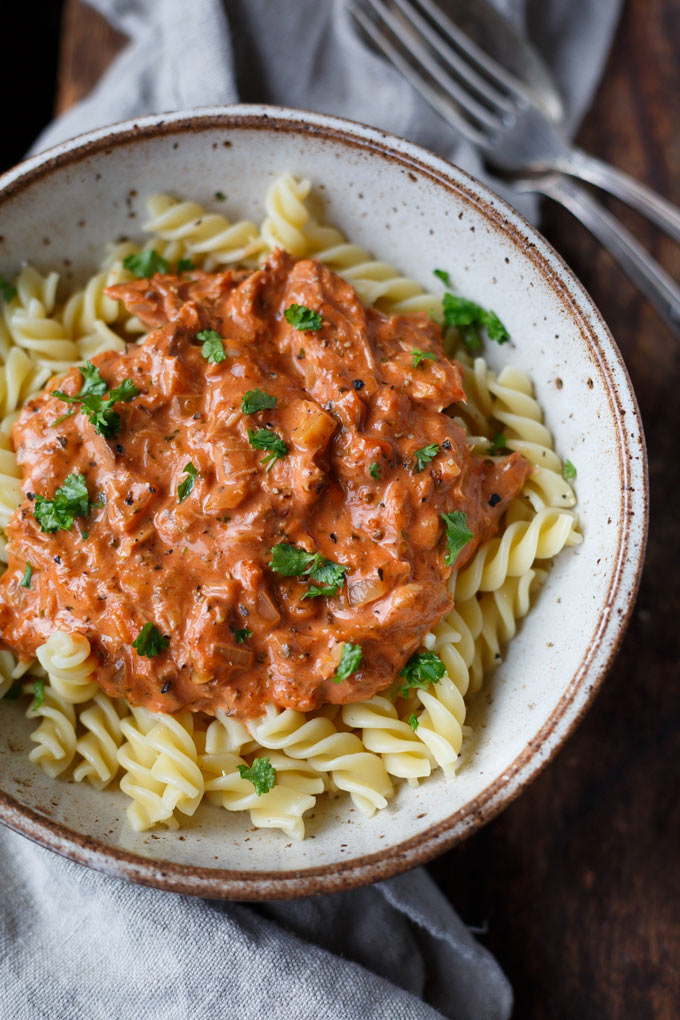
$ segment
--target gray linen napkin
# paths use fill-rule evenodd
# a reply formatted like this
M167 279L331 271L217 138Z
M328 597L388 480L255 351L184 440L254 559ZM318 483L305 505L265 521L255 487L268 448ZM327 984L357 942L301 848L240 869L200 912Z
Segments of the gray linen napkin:
M188 1017L290 1020L436 1020L505 1020L512 1009L512 991L494 958L477 943L422 868L366 889L286 903L251 906L204 901L134 886L99 875L53 855L6 830L1 830L0 907L0 1015L23 1020L109 1020L134 1016L140 1020L184 1020ZM131 40L88 98L49 126L34 146L36 152L82 131L142 114L242 101L262 101L338 114L401 134L438 152L503 190L484 170L476 152L447 128L402 79L359 39L347 15L346 0L225 0L88 0ZM558 78L573 131L591 98L616 24L621 0L495 0L521 31L529 31ZM536 207L523 199L521 210L535 217Z

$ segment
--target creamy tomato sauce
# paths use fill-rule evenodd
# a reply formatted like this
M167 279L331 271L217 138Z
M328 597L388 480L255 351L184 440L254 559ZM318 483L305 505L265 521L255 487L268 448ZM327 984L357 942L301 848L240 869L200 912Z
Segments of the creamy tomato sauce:
M51 389L78 394L83 380L77 368L25 407L11 433L23 474L24 502L8 526L9 566L0 583L0 631L7 646L28 657L56 628L86 634L101 665L95 678L106 692L157 711L224 709L240 717L255 714L268 702L301 710L366 698L390 685L425 633L452 607L443 512L462 511L474 536L457 558L459 568L495 530L509 500L519 491L531 467L516 454L496 464L470 455L465 433L443 410L464 397L459 366L445 357L439 327L424 316L388 316L362 305L354 289L322 265L276 252L260 272L158 276L109 289L153 330L141 344L93 359L109 390L130 378L141 392L131 401L115 405L123 423L117 436L104 439L83 412L54 424L69 408ZM272 548L282 542L318 554L347 569L336 595L306 598L310 578L284 576L271 570ZM36 493L49 498L73 472L84 475L92 508L69 529L45 534L34 515ZM286 443L287 453L265 468L266 451L252 447L247 431L272 430ZM152 658L139 654L132 644L148 622L169 640L166 649ZM320 329L301 332L283 314L294 303L321 315ZM218 331L227 357L217 364L205 359L197 334L207 329ZM338 684L334 680L345 642L362 648L357 671ZM276 406L247 415L241 409L243 394L256 388L276 399ZM436 443L436 454L420 471L414 453ZM179 502L188 463L196 470L192 492ZM33 568L31 588L20 585L27 562ZM414 349L432 355L414 366Z

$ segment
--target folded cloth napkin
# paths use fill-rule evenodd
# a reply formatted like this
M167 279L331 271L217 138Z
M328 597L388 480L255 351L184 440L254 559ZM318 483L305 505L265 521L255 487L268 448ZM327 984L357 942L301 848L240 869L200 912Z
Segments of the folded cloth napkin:
M138 1020L183 1020L188 1017L293 1020L436 1020L503 1020L512 1010L512 990L492 956L477 943L423 869L364 889L286 903L251 906L205 901L134 886L90 872L4 830L0 832L3 863L0 873L0 1015L22 1020L107 1020L135 1015ZM169 0L88 0L131 40L88 98L53 123L37 141L34 152L85 130L143 114L241 101L262 101L338 114L387 129L437 151L503 190L485 171L476 152L454 134L397 73L363 43L348 17L346 0ZM598 79L619 12L620 0L495 0L520 31L529 32L558 79L573 131L587 106ZM535 216L530 202L521 209Z

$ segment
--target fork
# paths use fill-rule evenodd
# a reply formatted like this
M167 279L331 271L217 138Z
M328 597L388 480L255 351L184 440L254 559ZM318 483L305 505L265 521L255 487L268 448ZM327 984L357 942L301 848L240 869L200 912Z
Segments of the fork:
M490 57L430 0L363 0L365 6L351 5L349 11L375 45L447 123L477 147L491 166L502 170L519 190L544 194L568 208L611 253L676 334L680 337L680 288L637 240L581 186L567 175L578 176L611 192L644 214L680 242L680 210L626 174L571 146L529 87Z

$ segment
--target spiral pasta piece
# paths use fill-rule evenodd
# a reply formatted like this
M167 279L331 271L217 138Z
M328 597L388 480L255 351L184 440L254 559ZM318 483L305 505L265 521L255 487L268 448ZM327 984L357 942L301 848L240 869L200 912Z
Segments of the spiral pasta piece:
M349 727L362 730L361 737L364 747L368 750L381 755L386 771L393 776L414 781L429 776L432 768L432 757L409 724L401 720L393 703L383 696L376 695L365 701L345 705L342 709L342 720Z
M135 831L145 831L160 823L170 829L178 829L179 823L163 796L167 788L163 781L152 774L152 769L158 757L158 751L148 743L147 736L156 724L158 718L145 709L131 706L131 714L121 721L121 732L125 742L118 748L117 759L124 773L120 781L120 789L132 800L127 809L128 822Z
M57 630L53 632L45 643L37 648L36 654L38 661L47 673L52 687L60 697L72 704L80 704L93 698L99 689L91 677L98 665L96 657L91 653L90 642L84 635Z
M155 724L145 735L146 746L157 753L150 770L152 778L163 785L162 800L164 806L172 814L176 809L186 815L192 815L200 803L204 790L204 781L198 762L198 754L193 735L193 718L190 712L181 712L176 715L154 715Z
M0 561L7 563L7 557L5 549L6 543L4 533L11 517L21 504L23 497L21 486L21 473L9 439L4 432L0 430L0 528L2 532L0 548Z
M38 745L29 752L29 759L40 766L52 778L56 778L68 768L73 760L76 749L76 714L73 704L62 697L47 683L44 687L43 701L40 705L33 701L26 712L26 716L31 719L40 718L41 722L31 734L29 739ZM31 693L31 684L24 684L24 693Z
M121 261L116 261L110 268L97 273L90 278L82 289L76 291L65 303L61 318L68 336L75 341L94 332L98 323L111 324L119 317L119 302L104 293L105 288L122 281L124 275Z
M81 760L74 769L74 779L79 782L86 780L99 789L103 789L113 781L119 770L117 752L123 741L121 721L118 705L102 691L98 691L92 702L79 713L79 723L88 731L76 741L76 754ZM122 709L123 715L127 711Z
M282 248L291 254L300 257L308 254L308 242L303 230L310 218L310 214L305 205L305 201L311 189L311 183L308 179L296 180L291 174L285 174L278 177L268 189L265 200L266 217L262 224L260 233L270 252L277 248Z
M305 758L319 772L330 772L337 789L349 792L355 805L369 818L376 810L385 807L394 790L383 763L379 757L365 750L361 740L353 733L339 732L329 719L322 717L308 718L302 713L291 709L279 710L271 705L260 719L248 720L249 731L262 747L284 751L293 758Z
M143 228L159 238L176 246L176 258L189 254L193 261L200 261L203 268L210 270L222 265L229 265L250 260L264 249L265 245L254 224L248 221L241 221L232 224L221 214L206 212L202 206L195 202L177 200L167 195L159 194L151 197L147 203L149 218Z
M424 291L419 283L398 273L396 269L388 263L375 259L361 246L348 242L336 228L319 227L311 221L306 229L308 255L325 264L354 287L364 303L373 304L395 314L413 314L418 312L439 316L441 312L441 299Z
M417 689L416 694L424 709L418 717L418 725L414 735L427 747L437 764L442 770L447 778L454 778L456 763L463 741L463 726L466 714L466 708L463 695L449 676L445 674L436 684L432 684L427 690Z
M481 546L468 566L458 573L454 583L454 596L457 601L464 601L479 591L493 591L502 585L507 576L520 576L530 569L535 559L548 559L554 557L568 544L578 544L580 537L574 530L575 516L571 511L546 508L537 513L530 522L519 520L507 525L500 538L495 537Z
M546 580L547 572L534 567L519 577L508 577L501 587L482 596L479 602L482 620L482 624L478 640L483 666L487 670L498 664L502 657L501 650L516 634L519 621L528 613L531 605L531 599L537 588Z
M205 753L211 755L229 752L240 754L246 754L258 747L257 742L253 740L250 733L244 723L228 715L222 710L218 710L215 718L208 726L205 739Z
M276 769L276 782L272 789L263 794L258 795L252 782L242 777L239 771L239 766L249 767L243 757L233 751L201 755L201 766L205 779L206 794L212 802L232 812L249 810L252 823L257 827L279 828L291 838L302 840L305 833L303 815L315 805L316 795L324 791L324 780L307 761L297 761L280 752L272 751L268 753L269 762Z

